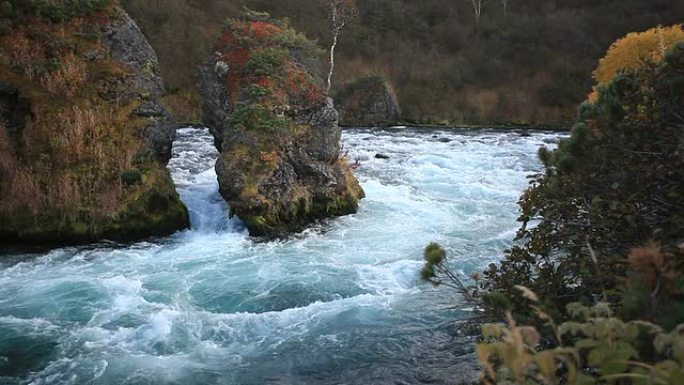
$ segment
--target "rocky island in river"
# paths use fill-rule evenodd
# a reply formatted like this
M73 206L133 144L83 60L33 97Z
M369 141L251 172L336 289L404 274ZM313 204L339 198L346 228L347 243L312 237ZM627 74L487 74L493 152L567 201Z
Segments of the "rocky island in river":
M281 22L271 19L267 14L247 13L243 18L230 20L221 36L214 55L199 70L199 89L204 101L204 121L211 131L221 154L216 166L221 194L229 204L232 213L242 219L252 235L271 237L298 231L317 220L356 212L364 192L350 170L347 160L341 155L339 117L332 100L325 93L317 68L318 49L316 45Z

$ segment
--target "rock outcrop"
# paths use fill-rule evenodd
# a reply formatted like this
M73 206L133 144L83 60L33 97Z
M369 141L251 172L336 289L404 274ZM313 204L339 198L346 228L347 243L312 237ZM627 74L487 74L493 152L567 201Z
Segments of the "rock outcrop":
M265 14L251 14L240 20L231 21L224 32L218 52L199 69L199 88L204 100L204 119L214 135L221 154L216 166L221 193L231 207L231 214L243 219L251 235L273 237L299 231L316 220L354 213L358 210L358 201L364 193L340 152L341 131L332 99L326 97L313 69L315 65L308 66L313 44L281 23L271 20Z
M119 16L102 27L102 43L109 55L110 59L125 66L130 72L130 76L126 78L120 87L124 92L117 97L140 102L133 112L133 115L147 120L142 132L142 136L152 147L158 158L165 164L171 159L172 146L178 126L160 102L165 90L156 54L137 25L125 11L118 9Z
M395 124L401 119L401 111L396 94L391 84L385 77L372 75L364 77L347 84L343 89L336 97L339 107L341 124L345 126L355 126L360 127L383 126Z
M170 157L176 126L160 102L164 89L155 53L135 23L115 2L95 2L87 7L71 2L31 6L20 3L0 16L3 25L11 28L0 31L0 244L54 245L87 243L104 239L127 241L171 233L189 226L187 211L176 192L166 165Z

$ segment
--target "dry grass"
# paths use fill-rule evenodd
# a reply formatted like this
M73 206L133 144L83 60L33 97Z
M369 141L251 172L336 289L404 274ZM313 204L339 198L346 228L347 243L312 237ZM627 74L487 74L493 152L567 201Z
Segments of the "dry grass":
M83 33L84 24L75 19L72 23L33 25L32 29L41 30L54 41L29 35L23 28L0 38L0 70L25 79L20 91L27 95L43 95L47 97L33 100L32 117L20 130L16 137L10 137L3 124L0 129L0 218L20 218L33 217L33 222L40 223L43 218L58 218L63 226L75 221L90 223L92 227L104 218L115 217L124 205L126 192L121 180L121 173L132 168L132 158L144 145L138 135L138 124L131 120L131 113L135 105L103 102L94 94L106 86L110 75L89 80L89 71L116 66L114 62L104 59L97 62L90 68L79 56L75 38ZM47 60L48 47L53 47Z
M86 66L83 62L72 53L67 53L62 59L57 70L49 72L42 77L41 81L49 92L56 96L64 96L71 99L81 88L87 77Z
M24 210L35 216L43 207L45 202L44 195L41 193L38 181L31 169L21 164L15 157L13 143L4 124L0 121L0 175L2 178L0 185L0 214L15 213Z
M0 44L3 48L3 55L0 55L1 63L9 66L20 71L27 79L32 80L38 78L41 72L40 64L45 60L45 50L43 46L34 44L31 42L23 31L17 31L17 33L6 35L0 37Z

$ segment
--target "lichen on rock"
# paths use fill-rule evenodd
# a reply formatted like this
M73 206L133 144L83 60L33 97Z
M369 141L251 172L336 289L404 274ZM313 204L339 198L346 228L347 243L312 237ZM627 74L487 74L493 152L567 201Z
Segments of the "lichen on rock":
M248 12L243 18L229 20L217 46L216 52L199 70L199 88L204 100L204 118L215 138L221 154L216 166L221 193L231 207L231 212L243 220L252 235L272 237L297 231L320 219L354 213L358 210L358 200L365 196L346 161L340 154L341 130L338 123L339 117L332 100L326 96L317 69L317 59L320 52L315 44L293 30L285 23L271 19L267 14Z
M176 127L159 101L164 91L155 54L134 22L113 0L94 0L77 2L13 2L1 9L0 30L0 244L25 244L41 245L86 243L103 239L128 241L156 235L165 235L187 227L189 223L187 211L176 192L166 165L169 158Z
M339 106L341 123L345 126L367 127L374 126L383 126L395 124L401 119L401 109L396 94L392 85L386 77L378 75L368 75L346 84L343 88L336 96Z

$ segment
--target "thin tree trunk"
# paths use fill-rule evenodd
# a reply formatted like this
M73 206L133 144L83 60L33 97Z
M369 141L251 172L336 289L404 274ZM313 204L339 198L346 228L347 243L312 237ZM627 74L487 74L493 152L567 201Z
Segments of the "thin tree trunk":
M330 49L330 63L327 82L326 89L326 94L330 94L331 87L335 64L335 50L338 43L339 30L335 30L333 36L333 42Z
M482 8L482 0L472 0L472 3L476 19L476 28L479 28L479 24Z

